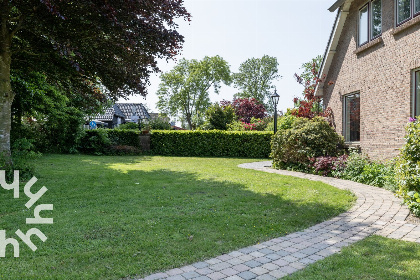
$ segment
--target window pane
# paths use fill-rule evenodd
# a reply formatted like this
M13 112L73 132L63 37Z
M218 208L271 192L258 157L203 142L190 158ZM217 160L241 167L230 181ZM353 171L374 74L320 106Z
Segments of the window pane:
M401 22L410 18L411 14L411 0L398 0L397 3L397 23L401 23Z
M420 0L415 0L414 3L415 7L414 8L414 12L415 14L420 13Z
M356 141L360 141L360 97L359 93L354 95L348 96L345 97L345 140L352 142Z
M372 25L371 27L372 33L371 37L374 38L378 36L382 33L382 24L381 15L382 11L381 6L381 0L374 0L376 1L372 1Z
M420 71L417 71L415 74L415 109L414 116L420 116Z
M359 45L361 45L367 42L368 40L368 5L367 5L361 9L359 15Z

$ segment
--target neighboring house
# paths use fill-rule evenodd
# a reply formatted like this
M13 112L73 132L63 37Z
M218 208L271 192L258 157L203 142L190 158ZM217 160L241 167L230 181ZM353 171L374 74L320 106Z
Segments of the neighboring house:
M113 128L117 127L121 124L128 122L137 122L146 120L150 119L150 115L145 108L141 103L117 103L112 106L105 109L104 113L91 117L90 119L95 121L99 123L104 123L104 127L109 128Z
M345 141L351 146L358 146L371 157L375 159L388 159L397 155L404 142L405 126L410 117L420 115L420 0L340 0L335 2L329 10L333 12L338 10L337 16L326 51L320 72L320 78L325 77L324 82L319 84L316 90L316 95L323 97L325 108L330 107L333 112L333 123L337 131L345 137Z

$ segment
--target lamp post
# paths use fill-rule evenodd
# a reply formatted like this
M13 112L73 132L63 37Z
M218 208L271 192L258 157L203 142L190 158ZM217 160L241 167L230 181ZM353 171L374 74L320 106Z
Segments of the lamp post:
M271 97L272 101L274 105L274 134L276 134L277 130L277 107L279 99L280 96L277 93L276 87L274 93Z

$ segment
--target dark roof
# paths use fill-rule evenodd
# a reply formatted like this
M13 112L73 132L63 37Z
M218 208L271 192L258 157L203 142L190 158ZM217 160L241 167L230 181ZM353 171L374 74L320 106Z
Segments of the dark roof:
M114 115L120 117L127 119L125 120L130 120L134 110L135 115L139 116L140 119L146 119L144 118L150 119L150 115L149 114L145 108L141 103L117 103L110 107L106 108L104 112L105 113L97 114L98 115L91 117L94 119L100 121L112 121L114 117Z
M114 108L110 107L110 108L105 109L105 112L101 114L98 114L92 118L96 119L94 120L103 121L112 121L114 116Z
M141 103L118 103L117 102L116 107L117 105L124 115L126 120L131 119L132 116L134 111L135 116L136 114L141 119L150 119L150 115L149 114L145 108Z

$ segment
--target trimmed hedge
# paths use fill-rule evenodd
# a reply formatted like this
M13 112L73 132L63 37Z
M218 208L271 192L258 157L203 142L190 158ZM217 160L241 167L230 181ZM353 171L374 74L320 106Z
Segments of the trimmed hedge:
M270 151L270 142L273 135L273 132L249 131L230 131L213 130L209 131L151 131L151 150L153 154L161 155L180 156L197 156L220 157L235 157L258 158L268 158Z

